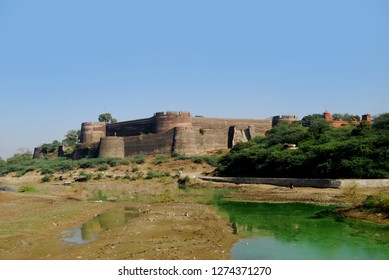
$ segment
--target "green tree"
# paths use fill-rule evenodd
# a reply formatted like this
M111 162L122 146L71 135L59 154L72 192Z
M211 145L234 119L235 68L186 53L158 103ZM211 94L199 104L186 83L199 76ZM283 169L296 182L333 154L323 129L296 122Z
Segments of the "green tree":
M301 125L305 127L310 127L311 123L315 120L319 119L323 119L323 115L321 114L313 114L305 116L304 116L301 121Z
M62 146L62 143L57 140L55 140L51 143L46 143L41 145L42 151L45 154L49 154L54 152L60 146Z
M307 137L307 129L303 127L297 122L289 124L285 122L281 122L275 126L265 134L267 135L265 142L269 146L277 144L296 144L298 143Z
M326 131L330 130L331 126L329 122L322 118L316 118L318 119L313 119L309 127L309 132L316 138L318 137Z
M371 125L364 123L358 126L332 127L330 123L322 118L317 118L311 121L309 128L299 127L294 124L279 124L271 130L263 137L257 137L247 142L235 145L220 161L220 165L217 170L217 174L224 176L269 177L325 178L389 178L389 113L376 117L376 122ZM298 141L298 150L285 149L281 143Z
M104 113L99 115L98 120L100 122L112 123L116 123L117 121L117 119L112 117L111 113Z
M81 132L80 130L69 130L65 136L65 138L62 142L65 146L74 148L77 144L78 143L79 143Z
M389 130L389 113L385 113L377 116L373 119L373 127L377 129L382 129Z

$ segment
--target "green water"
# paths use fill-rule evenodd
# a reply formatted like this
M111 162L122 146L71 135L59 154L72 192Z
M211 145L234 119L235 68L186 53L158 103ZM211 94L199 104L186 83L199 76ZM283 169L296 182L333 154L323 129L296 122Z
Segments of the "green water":
M299 203L256 203L234 202L221 202L218 206L221 211L229 216L230 222L235 233L239 235L240 239L232 248L232 259L256 259L287 260L291 259L304 260L359 260L389 259L389 226L353 219L348 219L329 211L331 207Z

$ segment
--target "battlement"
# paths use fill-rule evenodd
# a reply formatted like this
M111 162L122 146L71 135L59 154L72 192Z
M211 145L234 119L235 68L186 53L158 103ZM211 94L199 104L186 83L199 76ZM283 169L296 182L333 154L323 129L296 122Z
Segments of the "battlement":
M122 141L123 139L123 137L113 136L107 136L103 138L105 140L103 141L109 142L113 142Z
M165 116L170 117L182 117L186 118L191 117L191 113L190 112L180 111L167 111L165 112L157 112L153 115L156 117L161 117Z

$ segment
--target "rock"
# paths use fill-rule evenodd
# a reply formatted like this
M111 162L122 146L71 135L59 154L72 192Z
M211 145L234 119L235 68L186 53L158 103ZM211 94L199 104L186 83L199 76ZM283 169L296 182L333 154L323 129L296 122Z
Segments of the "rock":
M14 191L11 187L7 186L0 186L0 191L9 192L13 192Z

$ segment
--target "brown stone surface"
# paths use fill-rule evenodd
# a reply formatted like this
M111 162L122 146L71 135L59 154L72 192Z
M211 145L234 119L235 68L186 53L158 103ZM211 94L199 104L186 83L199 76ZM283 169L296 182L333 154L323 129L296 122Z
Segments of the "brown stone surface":
M106 157L122 157L137 154L170 154L174 153L185 154L197 154L206 152L212 150L230 148L238 142L245 142L254 137L260 135L264 135L272 126L272 119L238 119L216 118L192 117L190 113L186 112L162 112L154 114L151 118L115 123L113 124L97 123L82 123L82 144L95 143L100 143L99 156ZM74 154L78 155L82 154L76 150Z

